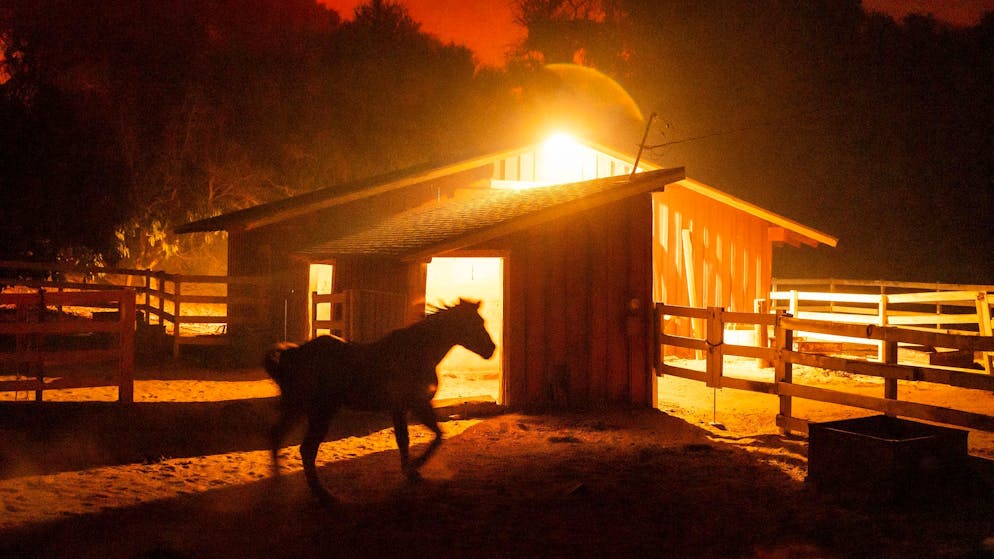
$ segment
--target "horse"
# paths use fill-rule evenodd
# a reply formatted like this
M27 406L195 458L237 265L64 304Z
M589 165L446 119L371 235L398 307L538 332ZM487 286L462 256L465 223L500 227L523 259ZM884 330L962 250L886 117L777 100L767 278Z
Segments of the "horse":
M391 413L403 473L413 482L422 479L419 470L441 445L442 437L431 402L438 387L437 365L455 345L460 345L486 359L492 356L496 348L479 312L480 302L460 299L458 304L436 309L419 322L391 332L373 343L351 343L334 336L320 336L300 345L283 343L265 353L263 367L280 388L279 417L271 432L271 454L274 477L279 477L278 451L288 431L302 416L306 416L307 426L300 450L306 481L313 496L325 504L335 503L335 499L319 481L315 465L317 452L326 435L333 416L342 407L363 411L381 411ZM412 461L409 456L408 411L434 433L434 438L424 452Z

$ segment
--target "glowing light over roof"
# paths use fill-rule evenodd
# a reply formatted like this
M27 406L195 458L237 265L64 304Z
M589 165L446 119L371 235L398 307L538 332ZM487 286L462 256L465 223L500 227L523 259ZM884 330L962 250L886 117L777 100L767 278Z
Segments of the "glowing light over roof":
M538 156L537 178L538 182L548 184L557 184L573 182L582 180L583 172L582 162L586 148L570 135L565 133L556 133L551 136L541 145Z

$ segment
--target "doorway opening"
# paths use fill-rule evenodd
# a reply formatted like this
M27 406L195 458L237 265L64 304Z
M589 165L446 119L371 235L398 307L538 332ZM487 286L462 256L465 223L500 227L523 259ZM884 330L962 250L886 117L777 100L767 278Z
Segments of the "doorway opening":
M312 332L316 335L330 334L332 330L325 328L314 328L314 322L319 321L330 321L332 317L332 304L328 302L322 302L320 298L315 298L315 294L320 295L332 295L333 281L333 266L328 264L310 264L309 269L308 300L308 332Z
M431 307L441 307L457 303L460 298L482 301L480 312L485 321L485 326L497 346L494 356L487 361L459 346L452 349L438 366L439 390L436 399L489 397L500 404L502 399L504 280L504 259L499 257L447 257L432 259L427 267L426 294L427 311L431 312Z

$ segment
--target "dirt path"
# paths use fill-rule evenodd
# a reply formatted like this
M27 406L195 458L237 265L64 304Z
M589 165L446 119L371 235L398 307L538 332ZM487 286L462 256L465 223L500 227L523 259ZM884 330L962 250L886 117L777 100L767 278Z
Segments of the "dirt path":
M283 449L283 481L277 486L270 473L265 434L274 416L274 388L257 370L237 372L160 371L136 385L137 404L125 409L92 393L62 394L63 401L33 407L22 402L0 402L0 557L534 557L879 557L982 557L994 554L994 514L988 478L977 476L968 487L949 491L946 498L897 505L845 503L805 485L807 442L778 435L773 424L777 398L729 391L712 392L696 383L667 377L659 384L662 410L603 410L580 414L466 415L443 423L448 442L424 471L427 482L411 486L400 474L391 432L384 417L344 413L320 451L318 471L342 503L331 511L317 507L307 496L295 448ZM419 427L411 432L416 445L427 441L428 433ZM839 410L810 409L827 417ZM983 453L985 446L971 439L971 446Z

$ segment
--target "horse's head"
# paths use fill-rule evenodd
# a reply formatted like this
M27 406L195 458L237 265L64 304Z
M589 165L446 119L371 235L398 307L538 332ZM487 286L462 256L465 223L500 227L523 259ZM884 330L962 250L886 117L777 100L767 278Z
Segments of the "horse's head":
M477 354L485 359L491 358L495 351L496 346L492 338L486 329L483 317L478 313L482 302L460 299L459 303L444 310L453 318L451 325L455 343Z

